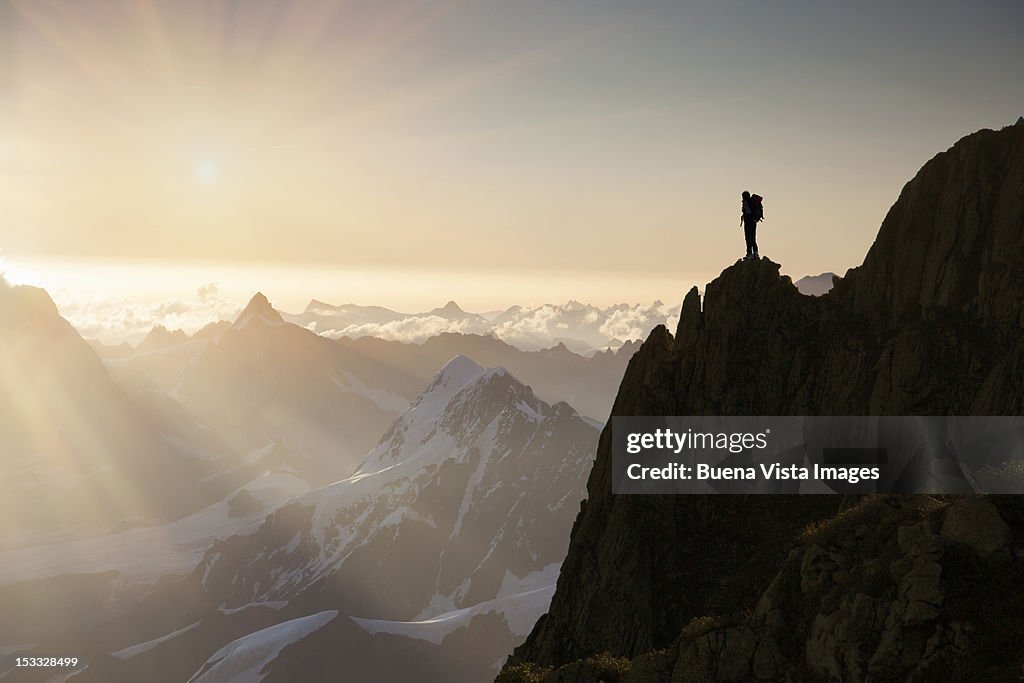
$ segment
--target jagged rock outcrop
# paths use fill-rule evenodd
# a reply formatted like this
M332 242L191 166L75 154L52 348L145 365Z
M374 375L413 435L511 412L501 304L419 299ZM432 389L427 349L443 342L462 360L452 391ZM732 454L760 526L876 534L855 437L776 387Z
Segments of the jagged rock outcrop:
M611 431L605 429L551 609L506 665L505 681L532 667L551 668L545 680L597 680L592 676L567 676L574 662L602 653L643 660L646 674L624 674L622 680L872 680L999 680L1020 674L1020 648L1005 646L1005 631L1018 628L1020 562L1009 551L1024 535L1024 518L1014 498L959 504L950 499L882 497L858 502L833 497L737 496L611 496ZM927 163L904 188L861 267L850 270L824 297L803 296L770 260L737 263L707 286L702 308L696 289L686 295L675 337L662 326L654 330L629 365L613 409L613 415L895 415L1020 414L1024 406L1024 127L971 134ZM1000 625L990 615L1007 615Z

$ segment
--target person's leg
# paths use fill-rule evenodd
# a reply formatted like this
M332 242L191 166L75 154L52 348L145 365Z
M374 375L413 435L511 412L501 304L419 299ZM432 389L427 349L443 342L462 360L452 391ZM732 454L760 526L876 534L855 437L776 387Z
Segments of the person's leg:
M753 226L750 222L744 220L744 233L746 245L746 256L750 258L756 249L756 245L754 241Z
M751 241L753 254L754 258L759 258L758 247L756 241L756 222L751 227Z

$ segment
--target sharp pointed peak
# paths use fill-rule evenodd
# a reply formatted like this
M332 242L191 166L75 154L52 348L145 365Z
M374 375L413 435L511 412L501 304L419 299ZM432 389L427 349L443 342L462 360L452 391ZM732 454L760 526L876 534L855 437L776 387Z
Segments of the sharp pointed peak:
M455 313L461 313L465 311L453 300L449 300L444 306L435 310Z
M284 321L280 314L271 304L265 295L261 292L257 292L250 300L236 320L234 327L238 329L245 326L254 319L259 319L272 324L283 324Z
M271 304L265 295L261 291L257 291L252 297L249 302L247 308L254 307L254 306L271 308Z

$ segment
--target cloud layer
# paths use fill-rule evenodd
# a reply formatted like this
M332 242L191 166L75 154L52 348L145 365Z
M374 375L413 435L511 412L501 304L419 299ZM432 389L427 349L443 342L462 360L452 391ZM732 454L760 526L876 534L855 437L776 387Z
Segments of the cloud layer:
M616 347L628 340L645 338L654 326L664 323L673 331L678 319L678 306L656 301L650 304L622 304L601 308L573 300L562 304L549 304L533 307L512 307L504 311L480 315L466 312L458 308L439 308L430 312L406 314L375 307L316 305L299 314L283 314L285 319L329 338L368 336L407 343L419 343L443 333L490 334L526 351L548 348L562 343L579 354ZM128 298L83 299L63 290L54 291L53 297L61 313L86 338L114 345L126 341L135 346L158 324L170 330L180 329L191 335L211 322L235 319L243 306L226 298L214 282L198 287L193 297L175 299L161 303L148 303Z
M161 325L170 330L180 329L190 334L217 320L233 320L241 308L235 303L227 301L221 294L216 284L210 283L198 288L195 298L174 300L157 304L149 304L125 298L85 300L62 291L53 292L53 298L61 313L79 332L85 339L95 339L108 344L116 344L126 341L134 345L139 343L154 326Z
M435 314L414 314L383 322L356 321L357 313L347 308L333 310L319 307L315 314L302 314L290 317L322 335L333 338L369 336L408 343L418 343L444 332L491 334L514 346L527 350L548 348L562 342L573 351L582 353L617 346L628 340L645 338L654 326L664 323L674 330L678 317L678 307L657 301L651 304L621 304L604 309L574 301L558 305L548 304L532 308L513 307L497 315L450 318Z

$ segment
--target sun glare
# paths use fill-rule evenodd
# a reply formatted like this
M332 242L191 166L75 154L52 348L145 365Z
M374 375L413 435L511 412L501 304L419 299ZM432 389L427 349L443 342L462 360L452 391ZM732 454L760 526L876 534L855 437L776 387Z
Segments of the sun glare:
M194 176L202 185L211 186L215 184L220 177L221 173L220 165L213 159L208 158L200 160L195 166L194 171Z
M39 286L41 281L39 273L34 271L30 266L22 264L16 264L0 259L0 276L10 284L15 285L32 285Z

